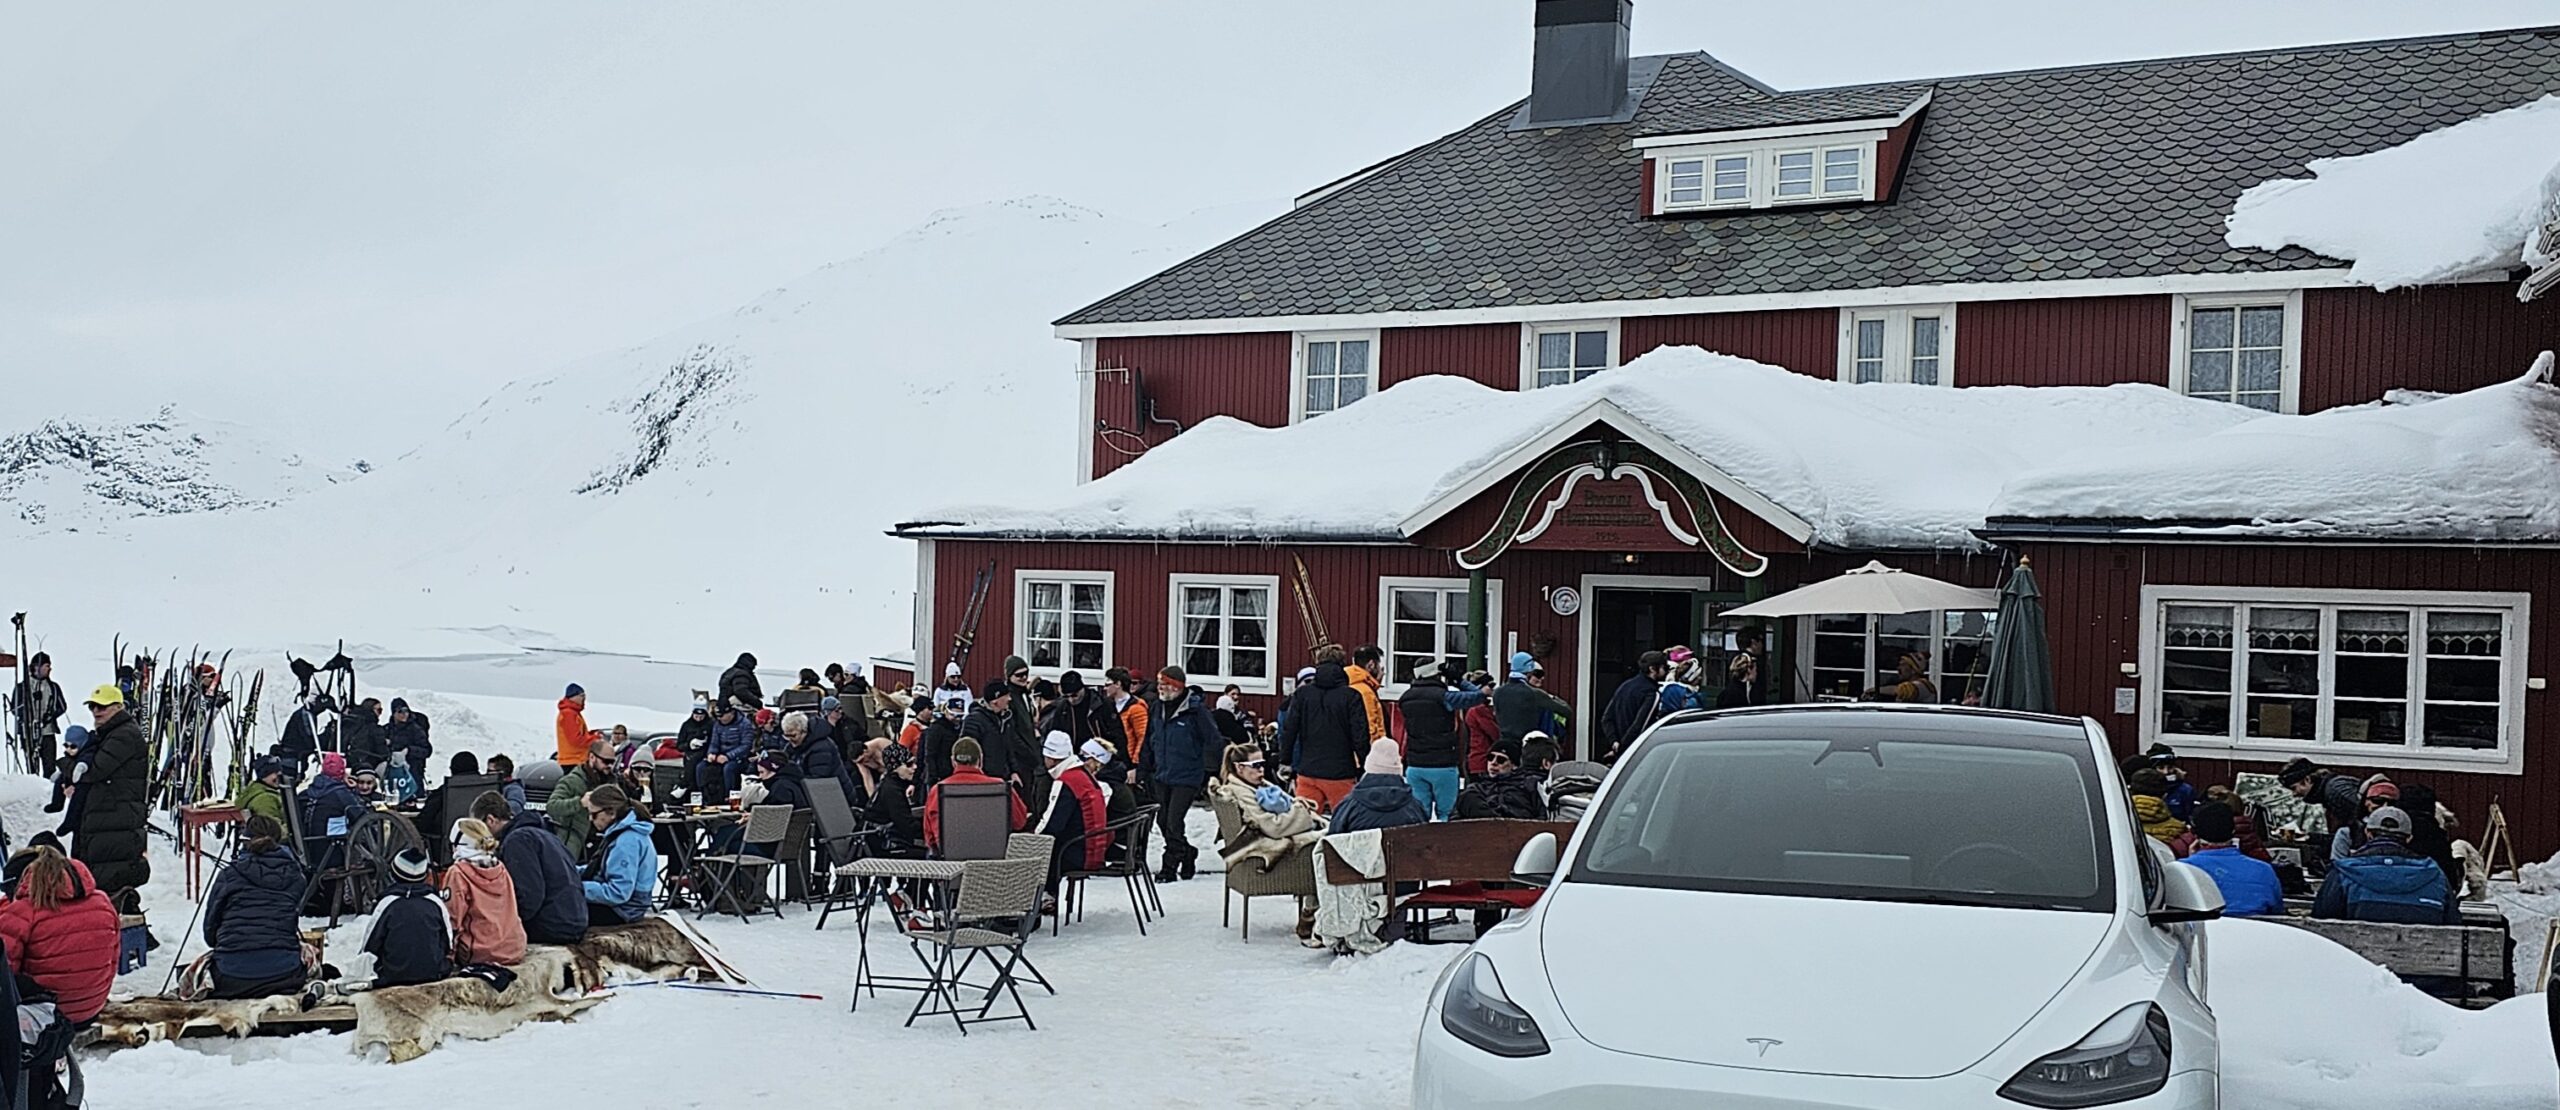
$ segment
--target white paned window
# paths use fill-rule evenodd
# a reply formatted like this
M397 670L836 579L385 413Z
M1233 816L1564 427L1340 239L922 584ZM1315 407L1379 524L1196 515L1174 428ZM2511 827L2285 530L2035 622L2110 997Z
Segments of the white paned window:
M1278 579L1272 576L1175 575L1171 581L1169 655L1179 663L1192 683L1212 690L1230 683L1254 693L1276 693L1274 678L1276 633L1275 620Z
M1016 650L1044 678L1075 670L1092 679L1111 664L1112 572L1066 571L1017 571Z
M1293 420L1302 420L1337 410L1368 395L1376 390L1376 360L1377 334L1373 332L1307 334L1299 337L1294 365Z
M2407 593L2206 587L2149 587L2144 590L2146 668L2144 729L2147 739L2277 756L2327 750L2340 762L2386 766L2454 766L2510 773L2521 771L2522 669L2528 602L2522 594Z
M1618 343L1618 321L1609 321L1524 325L1523 387L1531 389L1571 383L1615 366Z
M1927 385L1954 385L1954 350L1955 306L1950 305L1841 309L1839 378L1852 382L1903 382Z
M1398 692L1417 675L1434 670L1443 659L1463 664L1471 657L1469 593L1467 579L1387 578L1381 580L1378 641L1387 653L1384 687ZM1500 643L1501 581L1487 580L1488 660L1492 655L1489 645Z
M1939 703L1962 704L1978 699L1988 672L1988 650L1997 612L1952 610L1892 615L1840 614L1810 617L1813 651L1810 669L1813 696L1818 700L1857 700L1871 690L1896 686L1903 656L1917 651L1928 660L1927 677Z
M2179 298L2175 310L2171 376L2172 388L2191 396L2223 401L2272 412L2298 412L2301 298L2299 293L2249 296L2188 296Z
M1875 190L1875 151L1883 132L1841 134L1830 146L1741 145L1672 151L1656 155L1656 212L1736 207L1760 208L1788 204L1871 199Z

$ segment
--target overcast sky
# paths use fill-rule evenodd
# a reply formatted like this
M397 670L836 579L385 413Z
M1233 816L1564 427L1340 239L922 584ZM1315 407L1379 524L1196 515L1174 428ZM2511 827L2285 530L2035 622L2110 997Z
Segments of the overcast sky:
M1531 0L936 0L926 3L648 3L626 0L391 3L0 3L0 377L0 430L47 410L133 409L170 395L220 416L332 411L341 436L444 419L502 382L591 352L631 345L872 245L941 208L1036 193L1153 220L1241 200L1283 198L1467 123L1526 91ZM1954 0L1767 5L1701 0L1638 0L1634 34L1639 53L1705 49L1779 87L1803 87L2140 57L2560 22L2560 0L2208 0L2099 5Z

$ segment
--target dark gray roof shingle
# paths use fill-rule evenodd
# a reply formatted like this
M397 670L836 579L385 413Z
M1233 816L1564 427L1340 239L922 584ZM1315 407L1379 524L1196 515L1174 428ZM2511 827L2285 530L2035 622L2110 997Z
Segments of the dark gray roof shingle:
M1688 95L1677 98L1649 95L1634 119L1633 135L1656 136L1765 127L1810 124L1896 116L1915 103L1933 87L1923 82L1750 95ZM1688 55L1665 67L1666 78L1723 65L1704 55ZM1722 83L1706 80L1694 84L1711 88Z
M2107 278L2316 268L2335 264L2304 250L2234 250L2223 241L2223 218L2241 190L2270 178L2299 176L2310 159L2370 152L2465 119L2560 91L2560 29L2540 29L1979 76L1805 93L1775 93L1701 54L1669 59L1633 123L1513 132L1511 106L1366 178L1058 321L1073 324L1454 309L1951 283ZM1933 88L1895 198L1884 204L1646 219L1639 214L1642 167L1629 139L1678 121L1763 119L1881 103Z

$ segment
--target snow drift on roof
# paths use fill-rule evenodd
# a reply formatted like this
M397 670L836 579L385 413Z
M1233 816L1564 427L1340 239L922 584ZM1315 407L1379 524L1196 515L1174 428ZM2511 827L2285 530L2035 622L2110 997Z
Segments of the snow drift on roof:
M2042 469L2016 479L1993 506L1993 516L2037 518L2105 518L2178 522L2178 530L2264 537L2537 540L2560 538L2560 389L2549 383L2553 356L2546 352L2521 379L2448 396L2399 392L2381 402L2301 416L2268 416L2186 442L2147 446L2110 458Z
M923 516L907 533L1221 541L1402 540L1402 522L1511 452L1599 402L1614 406L1621 418L1676 443L1811 526L1813 544L1860 548L1972 548L1990 502L2011 478L2033 467L2115 457L2140 445L2192 440L2261 417L2253 410L2177 396L2156 386L1947 388L1835 382L1694 348L1666 348L1574 385L1525 392L1495 389L1450 374L1418 376L1340 411L1288 428L1262 428L1224 417L1207 421L1107 476L1039 505L960 505Z
M2529 104L2458 123L2393 147L2351 157L2318 159L2307 164L2313 178L2270 180L2242 193L2226 222L2228 242L2234 247L2275 249L2298 246L2353 262L2352 278L2381 289L2443 281L2515 266L2548 209L2544 183L2560 171L2560 96L2548 96Z

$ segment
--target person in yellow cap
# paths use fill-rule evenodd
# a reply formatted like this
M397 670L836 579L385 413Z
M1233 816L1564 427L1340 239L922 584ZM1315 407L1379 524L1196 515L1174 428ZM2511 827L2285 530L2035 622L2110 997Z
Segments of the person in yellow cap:
M91 747L73 785L80 812L73 830L72 856L87 866L98 889L109 893L125 912L137 912L140 904L135 891L149 879L150 869L145 853L149 767L147 747L140 727L126 708L121 690L111 683L98 686L85 701L93 720Z

